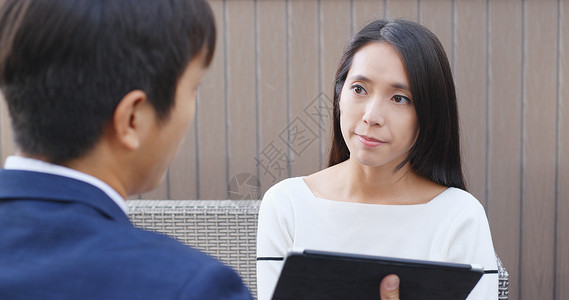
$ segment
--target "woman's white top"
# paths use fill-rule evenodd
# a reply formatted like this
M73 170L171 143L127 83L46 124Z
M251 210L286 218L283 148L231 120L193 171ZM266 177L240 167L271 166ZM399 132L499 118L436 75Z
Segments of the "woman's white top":
M467 299L498 299L498 283L497 264L488 222L484 209L478 201L468 192L455 188L449 188L428 203L413 205L380 205L328 200L315 197L301 176L284 180L272 187L265 193L259 212L257 243L257 279L259 300L270 299L277 282L283 263L282 259L292 247L316 250L343 252L361 254L482 265L486 271L482 278Z

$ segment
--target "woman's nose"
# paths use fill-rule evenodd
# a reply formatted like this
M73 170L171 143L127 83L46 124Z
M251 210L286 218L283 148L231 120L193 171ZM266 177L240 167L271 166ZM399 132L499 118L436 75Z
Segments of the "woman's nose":
M378 125L379 126L384 126L384 113L383 100L376 98L374 98L366 105L364 114L362 118L364 123L370 126Z

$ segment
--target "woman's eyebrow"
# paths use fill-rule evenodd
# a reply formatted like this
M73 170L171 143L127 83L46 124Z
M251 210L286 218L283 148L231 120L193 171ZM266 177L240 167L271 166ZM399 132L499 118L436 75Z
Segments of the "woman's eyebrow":
M347 79L351 80L349 81L358 81L369 82L373 82L371 79L365 76L360 74L356 74ZM409 87L405 84L403 83L395 82L390 84L391 87L397 89L403 90L405 91L409 91Z
M408 92L410 92L409 88L406 84L400 83L392 83L391 86L392 87L396 89L398 89Z
M368 82L372 82L372 80L363 75L358 74L353 76L352 76L348 79L351 81L359 81Z

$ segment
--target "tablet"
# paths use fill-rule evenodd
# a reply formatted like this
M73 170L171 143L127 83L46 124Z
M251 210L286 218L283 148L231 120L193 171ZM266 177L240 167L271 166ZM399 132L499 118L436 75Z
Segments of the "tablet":
M457 299L465 299L484 273L483 267L473 265L426 261L384 257L357 255L353 254L296 249L291 251L287 256L273 295L273 299L368 299L379 300L379 287L382 277L393 273L400 277L400 299L422 299L426 300Z

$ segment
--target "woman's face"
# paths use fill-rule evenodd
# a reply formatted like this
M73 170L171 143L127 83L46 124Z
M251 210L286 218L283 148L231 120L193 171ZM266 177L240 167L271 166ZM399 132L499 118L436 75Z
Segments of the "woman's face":
M417 117L413 102L406 71L398 54L392 46L386 43L373 42L361 48L354 56L352 64L342 89L340 101L340 125L342 134L350 153L350 159L366 166L375 167L388 166L393 169L404 160L416 140L419 131Z

